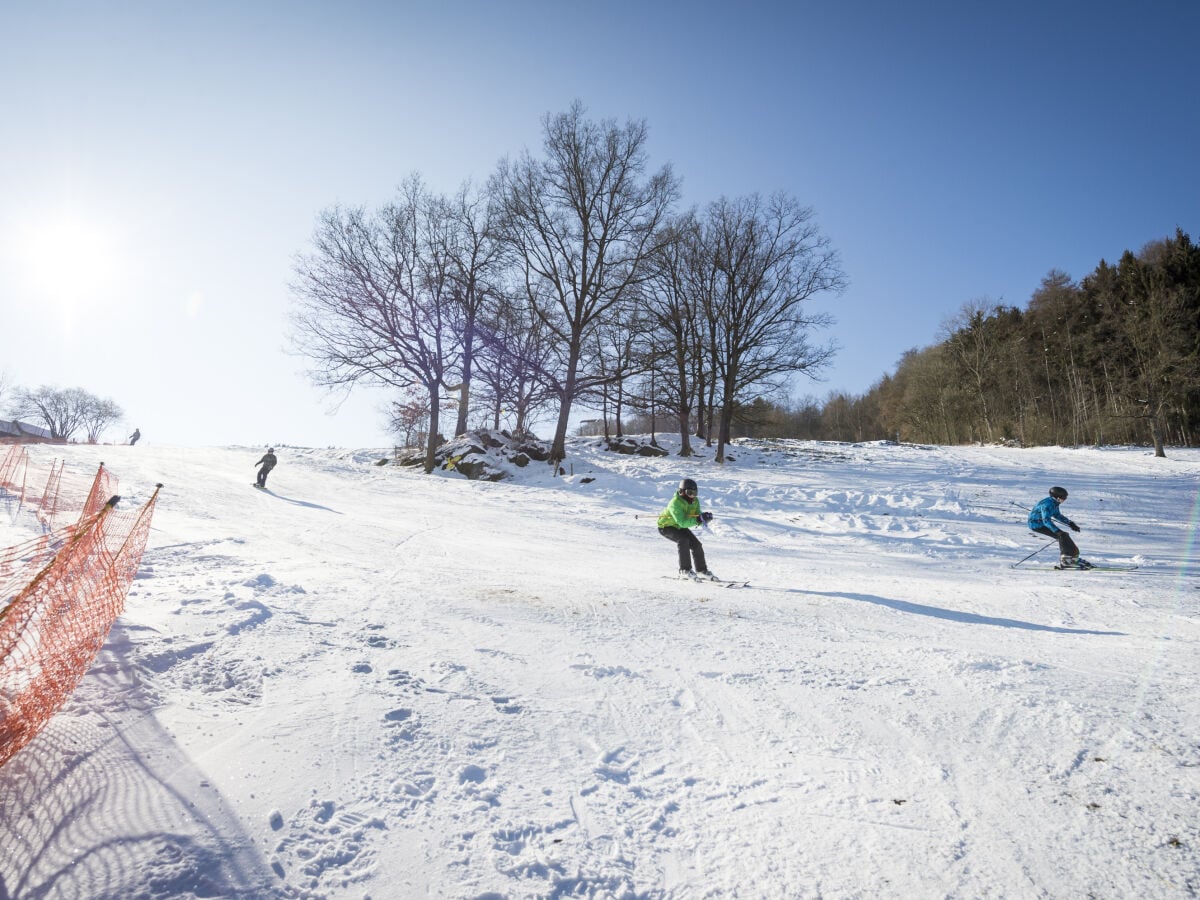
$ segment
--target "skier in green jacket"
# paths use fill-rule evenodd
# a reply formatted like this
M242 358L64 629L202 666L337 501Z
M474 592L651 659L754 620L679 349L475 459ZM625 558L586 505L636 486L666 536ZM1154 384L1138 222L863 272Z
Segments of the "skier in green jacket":
M685 478L659 517L657 523L660 534L675 543L678 549L680 579L703 580L720 580L707 567L702 544L691 529L708 522L713 518L711 513L701 511L698 496L697 482L689 478Z

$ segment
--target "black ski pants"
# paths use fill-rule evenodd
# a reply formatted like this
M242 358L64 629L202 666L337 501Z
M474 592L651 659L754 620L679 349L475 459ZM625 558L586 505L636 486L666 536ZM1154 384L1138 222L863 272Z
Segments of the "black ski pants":
M273 467L269 467L265 465L260 468L257 474L257 484L261 487L265 487L266 481L269 474Z
M672 526L659 527L660 535L677 544L679 563L679 569L684 570L693 569L692 560L695 562L694 571L701 572L707 571L707 567L702 544L691 530Z
M1060 556L1077 557L1079 554L1079 549L1067 531L1063 530L1055 531L1045 526L1041 526L1032 530L1038 533L1055 539L1059 542Z

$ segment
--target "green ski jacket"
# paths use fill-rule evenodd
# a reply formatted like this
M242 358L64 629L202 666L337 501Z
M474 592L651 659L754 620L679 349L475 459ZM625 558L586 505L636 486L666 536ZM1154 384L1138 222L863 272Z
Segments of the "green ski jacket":
M691 528L701 524L700 516L701 510L698 498L690 501L676 492L666 507L660 515L657 522L659 528L668 527Z

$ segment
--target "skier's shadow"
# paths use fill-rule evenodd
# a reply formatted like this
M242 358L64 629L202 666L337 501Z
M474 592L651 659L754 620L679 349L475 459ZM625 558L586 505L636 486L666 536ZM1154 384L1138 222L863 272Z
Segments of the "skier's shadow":
M299 506L333 513L339 515L344 515L341 512L328 507L306 501L302 501L280 495L268 489L263 488L262 492L283 501Z
M1123 636L1125 632L1088 630L1038 624L1014 619L987 616L936 607L922 604L870 595L841 592L825 592L804 589L796 591L800 593L865 602L887 607L902 612L927 616L974 625L982 625L1066 634L1109 636Z

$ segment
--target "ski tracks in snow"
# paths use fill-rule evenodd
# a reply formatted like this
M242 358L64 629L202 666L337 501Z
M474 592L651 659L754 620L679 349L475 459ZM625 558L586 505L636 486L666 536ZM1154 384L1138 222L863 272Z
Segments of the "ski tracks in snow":
M484 485L323 463L320 451L272 475L279 497L253 492L240 457L196 468L197 495L165 501L122 625L136 638L120 648L162 733L203 783L192 795L230 798L219 810L239 818L191 856L204 862L234 846L240 875L208 868L218 887L262 887L292 897L431 896L467 897L942 896L1075 894L1164 896L1193 877L1197 756L1192 693L1170 689L1194 683L1194 612L1148 583L1025 580L997 588L1020 516L999 508L1039 455L907 447L814 449L789 465L794 445L780 445L778 470L765 452L761 469L703 468L702 496L718 519L703 537L714 570L754 579L744 592L665 582L675 551L650 528L630 527L628 510L653 509L693 462L673 459L612 462L641 475L636 484L608 478L599 456L591 485ZM84 686L80 699L101 710L104 692Z

